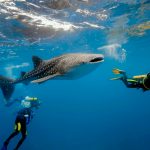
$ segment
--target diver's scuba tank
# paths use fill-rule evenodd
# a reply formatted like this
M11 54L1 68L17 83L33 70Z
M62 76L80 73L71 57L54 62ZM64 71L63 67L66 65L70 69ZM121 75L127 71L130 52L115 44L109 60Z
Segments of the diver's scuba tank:
M32 97L26 96L25 99L25 101L30 102L32 109L34 107L35 108L39 108L40 104L41 106L41 101L36 97Z
M25 100L32 100L30 101L38 100L38 98L36 97L31 97L27 96L26 95Z
M143 77L143 83L144 87L146 90L150 90L150 73L148 73L144 79Z

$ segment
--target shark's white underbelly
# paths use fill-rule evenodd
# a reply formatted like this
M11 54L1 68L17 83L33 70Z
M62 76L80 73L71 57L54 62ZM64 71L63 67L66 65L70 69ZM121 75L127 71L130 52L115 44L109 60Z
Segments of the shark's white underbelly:
M70 80L78 79L85 76L86 75L87 75L95 70L99 65L99 63L97 64L84 64L76 67L70 70L69 70L64 74L54 77L53 79L60 80L65 80L63 79Z

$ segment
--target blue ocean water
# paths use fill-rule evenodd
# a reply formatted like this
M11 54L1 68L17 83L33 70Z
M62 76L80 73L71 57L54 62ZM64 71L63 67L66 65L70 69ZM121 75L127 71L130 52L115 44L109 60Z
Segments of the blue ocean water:
M105 57L105 61L93 72L84 77L77 80L50 80L40 85L32 84L26 86L22 84L18 84L12 97L15 98L28 95L40 98L42 102L40 109L35 112L35 116L28 127L28 134L27 138L20 149L25 150L86 150L150 150L150 96L149 91L144 92L140 89L129 89L125 87L121 81L112 81L109 79L113 77L112 68L119 68L125 70L130 77L136 75L149 73L150 67L149 51L150 35L150 0L135 0L131 1L107 0L83 0L57 1L63 3L58 6L51 1L19 0L12 1L0 0L0 74L12 78L16 78L20 76L20 72L32 70L33 66L31 59L33 55L38 56L44 59L49 59L63 54L80 52L87 53L102 53ZM18 108L17 103L10 107L5 107L4 98L0 91L0 116L1 120L0 129L0 146L14 129L14 122ZM20 137L19 136L12 140L9 146L10 150L14 148ZM63 4L67 2L65 9Z

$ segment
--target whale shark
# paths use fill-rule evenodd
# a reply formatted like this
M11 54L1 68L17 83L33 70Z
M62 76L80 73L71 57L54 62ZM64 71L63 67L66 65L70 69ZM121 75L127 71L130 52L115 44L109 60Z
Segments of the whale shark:
M0 76L0 87L5 98L7 102L8 101L12 95L16 84L21 83L25 84L26 85L30 83L35 83L40 84L45 82L51 79L67 80L71 80L80 78L86 75L94 70L98 67L100 63L104 61L104 56L101 54L97 54L79 53L72 53L68 54L65 54L48 60L44 60L37 56L32 56L33 66L34 66L33 70L32 70L28 72L21 72L21 76L20 77L16 79L12 79L2 76Z

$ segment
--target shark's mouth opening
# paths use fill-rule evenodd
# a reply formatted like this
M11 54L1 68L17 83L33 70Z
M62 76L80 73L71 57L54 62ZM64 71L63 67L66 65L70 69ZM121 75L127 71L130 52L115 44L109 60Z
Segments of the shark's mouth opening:
M103 61L103 58L102 57L98 57L93 59L89 62L93 63L97 63Z

